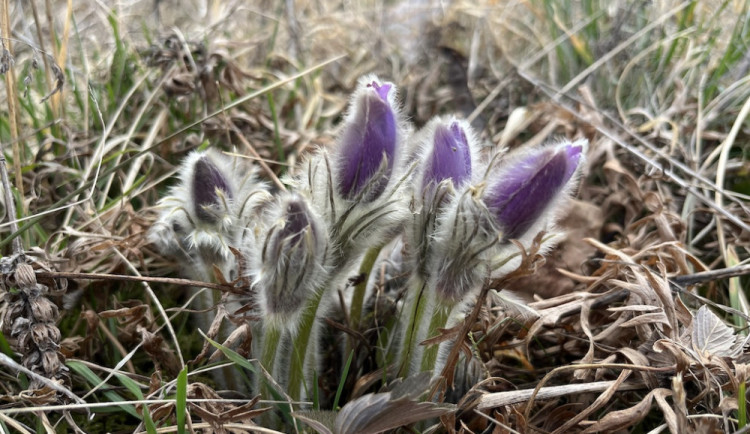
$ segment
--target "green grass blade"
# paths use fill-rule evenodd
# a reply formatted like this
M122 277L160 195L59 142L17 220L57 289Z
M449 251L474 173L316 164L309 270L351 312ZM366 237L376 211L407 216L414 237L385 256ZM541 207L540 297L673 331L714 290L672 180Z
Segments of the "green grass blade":
M145 398L138 383L126 376L121 374L114 374L118 379L138 400L145 401ZM148 405L144 402L142 409L142 419L148 433L151 434L157 434L156 426L150 416L150 413L148 409Z
M747 424L747 420L746 398L746 384L744 381L739 383L738 394L738 427L741 431Z
M335 397L333 405L333 409L338 409L338 405L348 374L354 355L354 351L351 351L348 358L343 370Z
M176 421L178 434L184 434L185 430L187 397L187 387L188 383L187 366L182 369L177 378L176 384L177 388L176 399Z
M82 377L93 386L98 386L103 381L92 370L85 365L76 361L70 360L65 363L71 370ZM111 390L106 390L102 393L109 401L115 403L125 401L125 399L115 392ZM130 404L117 405L117 406L132 416L140 419L140 416L134 406ZM103 412L107 412L107 408L100 408L96 411Z

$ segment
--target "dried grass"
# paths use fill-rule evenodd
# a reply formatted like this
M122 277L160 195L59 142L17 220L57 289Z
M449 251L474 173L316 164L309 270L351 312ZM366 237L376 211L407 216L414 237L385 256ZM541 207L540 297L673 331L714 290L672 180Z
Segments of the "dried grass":
M332 2L157 1L116 3L31 0L28 5L4 1L3 36L12 59L2 95L11 108L0 124L0 136L19 211L19 232L6 220L0 221L0 249L10 258L12 239L50 269L36 279L68 279L67 295L51 299L61 307L59 318L43 322L60 328L59 352L67 358L72 382L65 394L16 374L20 361L34 353L6 332L0 343L9 360L3 358L0 427L32 432L36 423L51 429L95 431L175 429L177 374L188 365L187 410L190 428L207 432L272 432L254 425L263 421L264 403L230 401L231 393L217 392L205 361L214 347L193 331L182 281L139 277L177 275L179 266L159 256L143 236L155 218L153 207L182 155L206 144L254 158L272 183L295 166L301 154L332 142L350 91L362 73L375 72L400 85L405 111L418 126L439 113L456 112L469 119L489 143L518 147L561 136L590 139L585 179L564 223L569 236L536 273L503 286L515 293L487 291L468 322L448 332L463 337L454 354L457 411L439 418L444 432L613 432L618 430L731 431L743 428L748 359L745 347L750 308L744 290L748 244L750 187L745 146L750 91L746 2L616 2L606 5L555 0L518 2L360 2L349 9ZM366 360L353 367L347 400L374 390L384 372L368 371ZM241 328L225 344L245 354L253 333ZM32 77L25 96L13 82L15 76ZM38 408L73 395L84 402ZM337 328L368 339L366 331L352 330L343 318ZM8 291L4 317L21 299ZM336 389L338 371L323 379L325 388ZM235 325L248 324L242 314L226 316ZM12 271L3 269L3 281L9 281ZM230 369L247 372L234 360ZM12 209L4 197L0 210ZM98 407L116 411L105 417ZM216 360L228 353L213 350ZM41 58L44 69L31 68Z

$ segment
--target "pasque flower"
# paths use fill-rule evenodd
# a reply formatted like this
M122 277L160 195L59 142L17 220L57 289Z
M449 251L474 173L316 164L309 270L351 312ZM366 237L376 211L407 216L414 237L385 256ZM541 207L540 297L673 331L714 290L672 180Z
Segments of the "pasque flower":
M211 265L218 265L229 279L237 276L232 276L235 266L229 246L237 246L240 232L239 223L248 219L243 214L254 207L253 203L267 199L268 194L265 185L256 181L254 169L242 159L228 157L213 149L203 152L192 152L183 162L177 171L179 181L159 203L161 214L149 232L149 238L165 254L172 255L191 264L185 269L192 277L204 279L213 276Z
M196 253L203 255L210 251L218 253L220 257L228 257L229 253L224 246L229 239L233 220L233 215L231 207L232 199L236 193L232 186L231 171L227 169L230 164L225 156L215 151L192 152L183 162L178 170L179 182L170 190L170 194L160 201L159 206L162 210L160 218L151 229L149 237L165 253L192 256ZM197 249L202 252L192 252Z
M445 208L457 189L461 188L471 181L476 149L474 137L468 122L458 120L453 117L436 117L414 136L412 143L415 148L413 159L419 162L420 166L416 179L412 212L413 216L410 233L406 236L411 250L410 254L419 273L425 275L429 272L425 268L431 253L431 241L435 238L436 222L446 210Z
M529 151L518 152L505 156L483 184L468 187L447 205L438 222L432 252L432 269L437 270L431 285L443 301L451 305L465 299L467 295L477 290L485 278L495 274L495 263L502 263L517 250L507 241L514 239L530 240L525 235L533 235L554 223L555 212L573 185L572 179L583 161L583 151L586 145L585 140L572 143L568 142L535 148Z
M266 217L272 224L264 231L266 235L263 244L252 248L261 250L257 261L254 282L262 299L261 307L265 313L278 319L287 319L297 314L307 299L318 287L326 273L325 264L327 249L327 237L326 230L319 218L314 215L304 200L296 194L286 194L273 204Z
M359 86L353 97L349 112L341 135L335 167L336 171L336 187L339 194L343 197L350 200L358 199L369 203L384 192L392 172L399 138L399 128L397 114L394 109L395 105L395 86L391 83L383 83L373 76L367 76L360 80Z
M437 119L434 125L428 125L432 134L431 148L426 161L422 178L422 189L427 188L431 184L437 184L444 180L451 180L454 187L458 187L472 176L472 152L466 130L467 126L454 119L448 120Z
M484 198L487 207L495 217L502 232L503 239L508 240L522 237L535 223L542 219L561 192L565 190L581 161L585 141L578 141L574 143L566 142L557 145L537 148L519 156L512 156L502 163L502 167L493 176Z
M221 209L223 204L227 199L231 200L233 193L229 186L229 182L221 172L217 165L209 159L206 155L203 155L196 160L193 166L193 174L190 187L193 201L193 211L198 220L203 223L212 224L217 223L221 212L216 209Z
M385 244L400 232L404 222L410 216L407 202L409 198L408 186L416 164L406 167L403 156L403 145L411 128L400 113L396 97L397 89L392 83L382 81L374 75L368 75L361 78L353 95L336 144L330 150L322 149L304 162L303 170L287 180L289 186L307 199L310 206L325 222L329 232L333 255L352 263L367 249Z

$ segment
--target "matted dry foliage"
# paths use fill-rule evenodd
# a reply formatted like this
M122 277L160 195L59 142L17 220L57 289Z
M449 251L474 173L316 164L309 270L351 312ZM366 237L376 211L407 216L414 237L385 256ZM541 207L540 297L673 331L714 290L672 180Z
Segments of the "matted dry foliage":
M246 390L224 390L210 371L232 372L229 384L246 381L251 371L252 316L218 308L208 335L236 352L225 351L197 332L190 296L229 300L248 282L198 283L177 279L181 265L159 255L144 235L156 218L154 207L180 161L191 150L208 146L252 158L272 186L314 148L332 144L348 97L361 74L375 72L400 86L403 110L418 127L437 114L454 112L470 121L488 146L527 147L556 137L587 138L590 143L582 184L561 223L568 235L542 266L533 254L526 265L535 273L490 285L469 320L435 339L457 338L455 388L444 395L456 409L412 429L445 432L616 432L620 431L729 432L746 429L747 323L750 310L744 290L750 217L748 211L747 116L750 111L749 3L741 1L701 2L436 1L386 2L168 0L120 2L3 1L1 72L4 76L0 138L12 190L0 200L1 216L16 203L20 236L6 219L0 222L2 312L0 429L20 431L129 432L191 430L203 432L274 432L265 426L292 413L266 409L283 404L260 402ZM404 386L382 391L388 373L373 370L372 330L354 330L343 313L327 325L364 342L344 379L344 359L331 341L329 372L321 373L320 389L331 395L343 384L342 404L367 394L371 401L400 394ZM369 401L363 400L344 411L339 426L360 426L353 411ZM385 299L380 313L392 316L395 305ZM201 293L188 293L186 286L204 287Z

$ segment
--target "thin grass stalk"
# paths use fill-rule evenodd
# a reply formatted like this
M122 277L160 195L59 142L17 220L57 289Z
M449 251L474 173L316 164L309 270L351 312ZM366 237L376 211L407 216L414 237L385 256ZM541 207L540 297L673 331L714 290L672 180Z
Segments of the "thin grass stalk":
M750 303L748 303L747 297L742 289L740 277L733 277L729 279L728 286L730 306L746 315L750 313ZM740 265L740 261L735 249L732 245L726 247L725 255L728 268L732 268ZM737 328L739 333L743 335L747 335L747 322L741 315L733 315L734 323Z
M16 79L14 68L9 68L5 75L5 80L8 109L8 121L13 149L13 164L15 175L15 185L21 197L25 197L24 190L22 172L22 163L24 160L20 146L17 108ZM3 45L9 52L12 59L13 57L9 11L9 0L2 0L2 4L3 8L0 26L3 40ZM20 203L23 215L27 215L25 201L21 200ZM14 214L13 219L17 218Z
M0 141L0 177L1 179L7 215L11 226L11 232L18 232L18 225L16 220L17 216L16 215L15 202L11 192L10 183L8 176L4 151L2 143ZM19 254L23 252L23 246L19 237L15 237L12 242L13 244L13 254Z
M65 20L63 24L63 35L61 40L59 52L57 53L55 58L57 65L61 65L63 69L66 64L67 59L68 45L70 34L73 10L73 0L67 0L66 13ZM62 93L57 93L52 96L54 106L58 107L61 113L64 114L65 108L63 104L61 104L62 98Z
M31 6L40 51L42 52L42 59L44 66L44 73L48 89L53 89L53 83L51 73L51 67L48 59L46 55L43 54L46 53L45 43L42 32L42 27L36 1L38 0L31 0L30 4ZM53 105L53 114L57 113ZM52 28L51 23L50 24L50 28Z
M743 429L747 424L747 419L746 396L746 381L740 381L738 389L738 428Z

